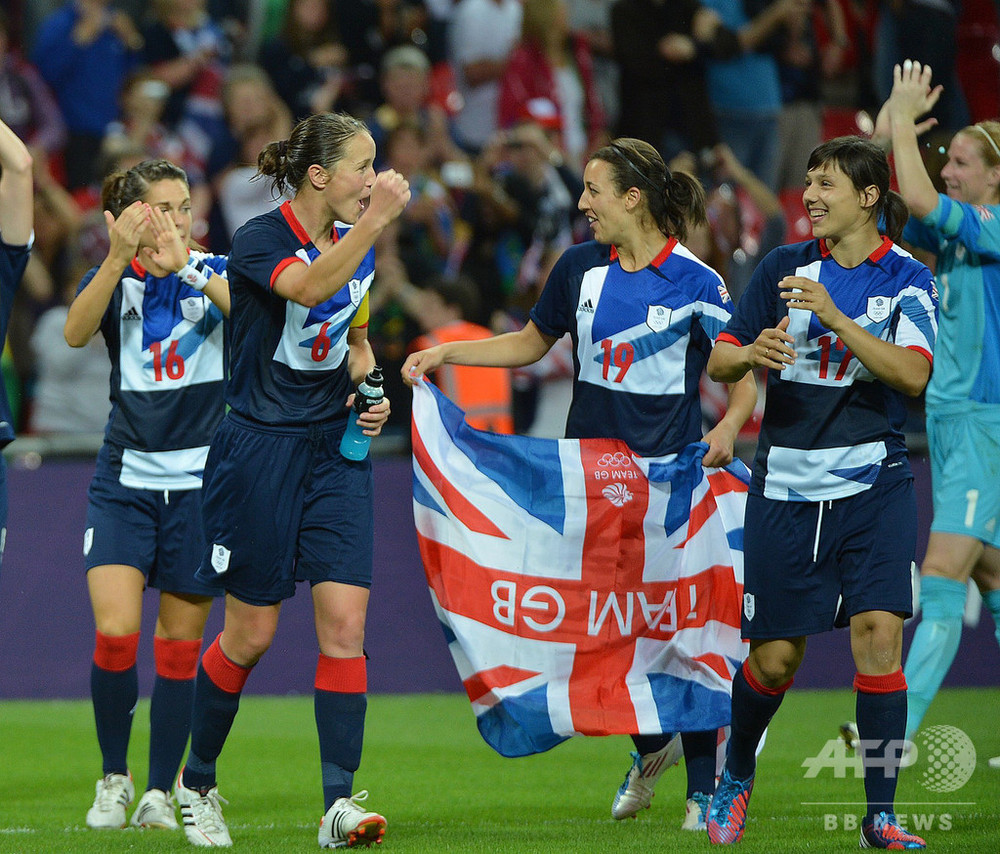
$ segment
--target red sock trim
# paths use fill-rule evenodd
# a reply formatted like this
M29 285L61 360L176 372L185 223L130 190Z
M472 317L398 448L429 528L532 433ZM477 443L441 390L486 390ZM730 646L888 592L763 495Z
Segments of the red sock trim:
M341 693L365 693L367 689L367 683L366 660L364 656L352 658L336 658L319 654L315 679L315 687L319 690Z
M854 679L853 686L855 690L865 693L874 694L885 694L907 690L907 685L902 668L894 672L886 675L870 675L857 673Z
M137 660L137 652L140 636L139 632L123 636L108 636L96 630L94 655L93 660L98 668L111 672L123 672L134 666Z
M218 635L202 657L201 663L207 675L216 687L225 692L233 694L237 694L241 692L253 667L242 667L228 658L221 649Z
M192 680L196 676L201 646L201 640L185 640L162 638L154 635L154 655L156 675L160 677L175 680Z
M742 667L744 677L751 688L758 693L767 696L777 696L787 691L791 686L794 680L790 679L782 685L775 688L770 688L763 685L753 676L749 666L749 660L745 660Z

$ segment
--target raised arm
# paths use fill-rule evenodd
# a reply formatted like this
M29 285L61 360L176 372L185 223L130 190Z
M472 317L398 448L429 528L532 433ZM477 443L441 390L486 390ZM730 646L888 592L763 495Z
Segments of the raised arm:
M29 242L33 226L33 182L32 159L25 145L6 124L0 121L0 167L2 171L0 178L0 237L9 246L23 246Z
M926 170L918 145L918 134L933 124L925 121L918 126L917 120L934 106L942 90L941 86L931 88L931 67L907 60L901 65L895 65L893 89L885 108L889 125L895 164L895 170L900 192L911 213L919 219L933 211L938 202L938 194Z
M110 211L104 212L110 239L109 251L91 280L76 297L70 306L64 328L64 338L71 347L84 347L97 331L124 269L130 264L137 252L140 236L150 222L151 208L142 201L136 201L122 212L116 221Z
M372 188L367 210L339 241L331 247L324 250L312 264L291 264L282 271L274 282L273 290L282 297L310 308L323 303L347 283L377 239L393 220L397 218L410 199L409 185L402 175L390 169L377 175Z

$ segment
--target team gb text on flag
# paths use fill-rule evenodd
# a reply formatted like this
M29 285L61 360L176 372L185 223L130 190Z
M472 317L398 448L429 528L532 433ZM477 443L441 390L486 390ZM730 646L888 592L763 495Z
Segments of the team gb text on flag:
M708 730L729 724L731 677L747 653L740 636L743 515L749 471L738 461L724 469L702 469L705 445L697 442L671 458L635 457L623 442L608 439L554 440L484 433L467 426L461 411L426 380L413 389L414 513L420 548L434 605L485 741L504 757L544 752L574 734L599 735Z

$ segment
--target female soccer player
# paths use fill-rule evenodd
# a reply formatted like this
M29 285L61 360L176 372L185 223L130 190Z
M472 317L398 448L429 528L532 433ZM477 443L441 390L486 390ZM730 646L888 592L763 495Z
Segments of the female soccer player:
M0 349L4 344L14 298L28 262L33 222L33 190L32 159L25 145L6 124L0 121ZM14 425L5 385L0 382L0 449L14 440ZM8 507L6 480L6 464L0 454L0 566L2 562Z
M130 820L137 827L178 828L170 792L187 741L195 675L202 634L214 596L222 591L194 578L204 546L201 521L201 478L210 439L223 413L223 315L228 313L229 295L225 278L226 258L189 249L191 214L189 185L184 171L166 160L148 160L105 179L102 196L111 243L105 260L83 278L67 316L63 334L71 347L83 347L100 328L111 356L111 413L89 493L84 548L87 582L96 625L96 639L90 685L104 772L85 822L92 828L122 828L135 790L126 759L133 712L138 693L136 664L144 590L147 585L161 591L154 644L156 676L152 696L148 787Z
M671 455L700 439L709 445L703 464L714 468L732 462L735 437L757 402L753 375L741 376L730 389L728 413L703 437L698 385L714 339L729 320L731 304L721 278L682 245L688 223L705 221L704 191L696 179L684 173L671 173L655 149L641 140L621 138L595 152L584 170L585 187L578 205L590 222L596 240L568 249L554 267L526 325L519 331L483 340L445 343L411 355L402 368L407 383L445 364L521 367L538 361L567 330L573 340L575 379L565 435L571 438L611 437L623 440L640 455ZM666 736L636 736L632 765L612 804L614 818L626 818L649 806L657 777L680 758L679 743ZM687 825L701 828L715 779L716 731L684 734L684 752L688 775Z
M708 374L718 381L735 381L757 366L769 369L766 403L745 516L743 633L750 641L750 655L733 681L732 729L727 760L709 812L708 833L713 844L729 844L741 840L756 769L755 749L804 656L807 636L834 628L839 594L850 625L860 737L874 748L864 753L867 812L862 822L861 847L924 848L923 840L901 829L893 814L896 773L906 711L906 685L900 665L903 619L912 612L909 568L916 545L916 503L903 435L904 396L918 396L928 381L936 326L932 276L925 266L894 245L907 215L901 197L889 190L889 166L882 149L867 140L843 136L814 148L808 164L803 202L812 222L814 241L776 248L765 257L708 362Z
M353 389L375 364L366 333L376 237L401 213L410 196L408 183L396 171L374 173L375 144L363 123L345 114L315 114L298 123L288 139L265 146L258 160L259 174L271 176L276 198L289 186L295 198L245 224L234 236L229 266L232 299L231 372L226 395L230 410L214 437L206 469L205 530L210 545L197 577L219 582L227 591L224 628L202 657L197 680L190 752L176 788L189 841L198 846L227 846L232 843L220 806L215 766L237 711L241 691L251 671L273 640L282 601L294 595L297 580L311 583L319 650L314 699L326 810L317 837L322 848L378 843L385 831L385 818L358 806L368 792L351 793L361 755L366 705L366 666L362 643L372 570L373 532L371 461L349 462L339 451ZM389 401L385 400L359 417L368 436L378 435L389 414Z
M894 88L886 105L898 184L912 215L903 238L937 255L936 275L940 290L939 333L934 371L926 395L927 430L931 460L933 517L926 555L921 566L920 600L922 615L906 660L909 704L905 737L912 739L953 661L960 641L969 576L975 580L1000 632L1000 351L995 344L1000 327L1000 305L995 298L1000 281L1000 122L983 121L960 130L951 141L941 176L947 193L938 195L927 173L917 145L918 119L934 105L942 87L931 88L931 67L908 61L895 68Z

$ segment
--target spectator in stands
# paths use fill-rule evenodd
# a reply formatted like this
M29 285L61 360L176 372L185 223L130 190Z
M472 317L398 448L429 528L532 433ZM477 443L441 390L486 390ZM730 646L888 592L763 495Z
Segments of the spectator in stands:
M429 101L431 66L425 52L412 45L400 45L387 51L382 59L380 81L382 101L372 113L367 122L377 147L376 169L380 168L387 152L383 147L388 135L403 122L419 123L423 128L428 149L428 165L435 169L445 162L464 160L465 156L451 138L448 115L440 105Z
M513 49L500 84L498 103L498 120L501 128L509 128L524 117L531 101L542 98L554 105L559 124L559 135L563 156L576 170L581 171L588 154L606 141L605 120L593 73L593 60L587 41L569 31L568 12L565 0L524 0L521 37Z
M611 9L615 0L567 0L570 31L585 41L593 60L593 75L606 125L611 128L616 126L619 112L619 69L614 57L614 45L611 33Z
M411 199L395 225L398 254L405 265L410 279L421 282L431 275L444 273L448 266L454 242L456 219L455 211L448 191L434 176L428 166L430 153L425 127L411 120L405 120L388 135L386 165L403 175L410 183Z
M722 140L728 144L739 161L748 167L773 191L777 191L777 175L779 151L778 125L782 104L778 67L774 57L765 48L769 40L789 22L809 12L809 0L772 0L766 3L753 3L749 0L703 0L705 6L715 11L725 26L737 35L739 52L729 58L710 59L707 65L709 100Z
M212 245L217 252L228 252L234 232L251 218L272 209L276 201L267 182L250 180L257 174L257 158L265 146L276 139L287 138L294 124L286 104L278 95L266 73L258 65L238 64L229 69L223 91L223 101L227 126L227 136L216 148L209 165L217 206L217 219L223 234L213 234Z
M0 8L0 119L28 146L34 160L50 160L56 155L61 155L66 141L66 128L57 102L36 68L13 49L10 40L10 24L6 13Z
M144 44L143 59L154 75L169 86L169 94L162 117L163 122L180 135L202 163L206 162L213 146L225 133L222 99L222 89L226 70L232 59L232 45L219 23L211 18L207 9L208 0L153 0L153 19L143 28Z
M449 30L449 59L454 71L457 91L462 100L462 106L454 121L454 130L458 143L470 152L477 153L493 138L498 126L497 114L500 85L511 52L521 33L522 6L519 0L459 0L453 9Z
M349 52L341 40L332 5L332 0L290 0L280 34L262 44L258 60L270 77L278 93L287 105L295 121L310 115L334 110L343 96L345 86L350 86L348 76Z
M109 124L106 130L104 143L111 147L124 147L131 143L145 152L145 159L166 159L184 169L190 183L193 224L191 237L201 242L206 236L208 214L211 203L211 191L206 182L204 157L198 154L184 138L163 123L162 118L170 90L166 83L153 74L149 67L144 66L135 70L125 79L120 96L121 110L120 119Z
M729 56L739 50L734 34L720 25L718 15L704 7L699 0L618 0L611 9L611 29L615 56L620 67L620 103L618 134L648 140L668 160L683 149L698 153L720 141L715 121L707 107L708 97L704 60L707 55Z
M107 125L119 116L119 95L127 75L138 63L143 39L128 14L112 8L112 0L68 0L41 24L31 55L33 62L55 94L68 130L65 158L66 181L70 189L84 188L98 178L95 173L101 144Z
M69 433L101 434L107 424L109 412L109 380L110 368L106 347L101 339L95 335L83 348L72 348L66 342L63 335L69 305L75 296L79 281L92 264L79 255L76 261L68 265L65 283L62 290L63 302L47 310L39 317L30 340L35 374L32 386L28 431L34 435Z

